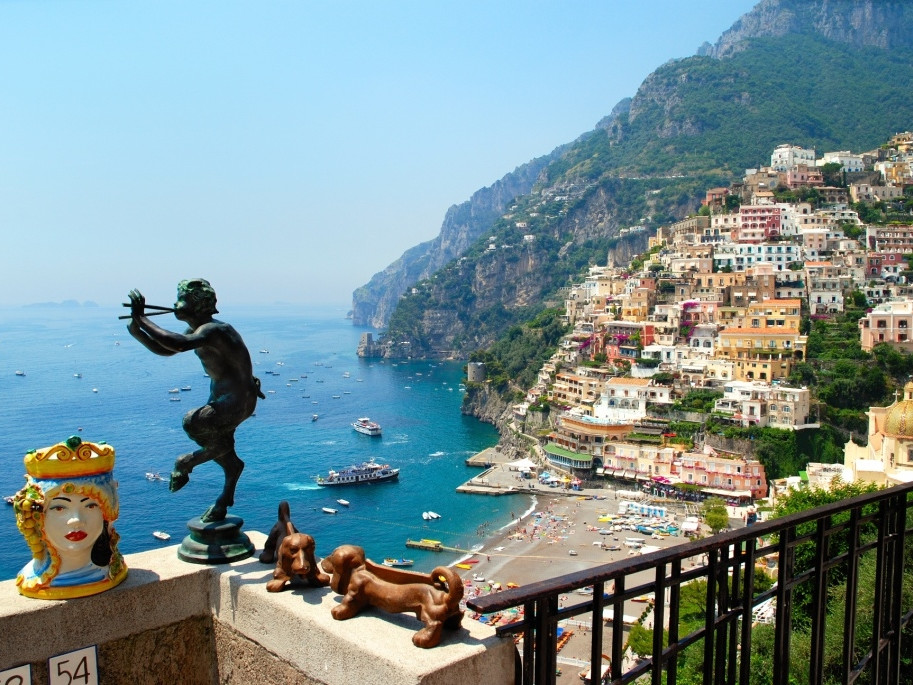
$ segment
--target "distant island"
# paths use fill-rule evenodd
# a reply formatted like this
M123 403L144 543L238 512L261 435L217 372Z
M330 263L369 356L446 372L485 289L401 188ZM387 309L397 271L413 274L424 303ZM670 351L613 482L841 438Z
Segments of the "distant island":
M75 300L65 300L61 302L42 302L23 305L24 308L96 308L100 306L95 301L86 301L82 303Z

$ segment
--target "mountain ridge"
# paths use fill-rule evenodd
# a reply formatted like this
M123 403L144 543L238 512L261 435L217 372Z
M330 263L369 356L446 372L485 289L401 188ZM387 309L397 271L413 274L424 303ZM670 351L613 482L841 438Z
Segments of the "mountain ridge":
M910 13L913 2L891 2L888 13L872 6L876 3L829 0L798 4L793 0L764 0L719 38L716 56L698 55L665 63L647 77L632 98L623 98L595 128L524 168L522 179L511 179L510 190L528 189L509 202L507 192L499 192L497 202L482 203L471 230L457 220L459 204L447 212L454 220L413 259L411 271L393 268L383 284L374 280L373 297L387 307L372 311L368 297L353 297L363 309L358 320L381 327L387 322L389 338L399 342L384 348L385 356L465 356L472 350L489 344L511 325L560 298L559 289L589 265L605 264L611 254L620 262L645 246L647 231L693 212L707 188L728 183L749 167L761 165L775 146L783 142L829 149L868 149L877 145L886 131L909 125L902 113L913 109L913 97L894 84L913 80L913 64L905 51L881 49L877 36L890 35L889 45L896 46L905 37L876 24L869 26L865 47L828 38L849 21L844 15L827 17L850 6L877 21L893 21Z

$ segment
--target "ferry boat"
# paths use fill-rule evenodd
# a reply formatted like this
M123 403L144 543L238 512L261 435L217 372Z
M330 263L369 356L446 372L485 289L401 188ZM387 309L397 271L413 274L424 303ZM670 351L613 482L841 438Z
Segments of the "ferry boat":
M378 464L373 459L359 465L355 465L339 470L341 471L330 470L326 478L317 476L317 484L322 486L343 485L382 482L398 479L400 469L391 467L386 464Z
M381 426L367 417L360 417L351 426L358 432L372 437L381 436Z

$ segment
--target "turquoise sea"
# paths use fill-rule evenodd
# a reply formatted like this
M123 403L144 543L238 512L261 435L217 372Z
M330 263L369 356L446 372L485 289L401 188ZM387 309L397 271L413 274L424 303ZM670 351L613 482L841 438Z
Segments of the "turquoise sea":
M271 530L279 501L288 500L296 527L314 536L320 557L344 542L363 546L372 559L407 556L416 560L416 571L454 561L458 555L406 549L406 538L434 538L457 548L471 548L530 506L527 496L493 497L455 493L455 488L478 472L465 464L466 458L498 442L494 427L460 414L462 364L453 362L361 360L354 354L363 329L352 326L341 310L324 311L287 307L236 309L222 306L218 318L232 324L244 338L267 397L236 433L237 452L246 463L231 512L245 519L244 530ZM0 309L0 495L11 495L24 484L22 458L28 450L52 445L74 435L116 447L115 475L119 483L120 516L115 525L121 537L121 552L130 553L179 542L187 532L185 521L202 513L214 500L223 483L222 470L212 462L198 466L184 490L170 494L167 481L175 457L195 447L181 428L182 415L208 399L208 381L192 352L165 359L151 353L130 337L118 316L123 308L51 308ZM315 476L372 458L402 469L398 483L326 488L315 484ZM12 507L0 503L0 579L12 578L29 558L28 548L15 526ZM364 415L382 424L383 436L375 439L355 432L350 423ZM182 330L182 324L166 314L156 320L166 328ZM173 538L165 544L152 537L153 530L167 531ZM426 509L442 514L440 519L426 523L421 516ZM148 481L146 472L159 472L166 481ZM324 506L338 508L337 516L321 513ZM337 497L350 501L349 508L336 504ZM175 394L170 389L190 387Z

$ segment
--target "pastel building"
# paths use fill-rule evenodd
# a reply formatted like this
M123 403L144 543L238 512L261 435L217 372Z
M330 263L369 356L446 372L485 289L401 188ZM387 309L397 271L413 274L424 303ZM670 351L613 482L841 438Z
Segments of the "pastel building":
M814 149L805 149L800 146L794 146L787 144L777 146L771 156L771 169L781 172L788 172L790 168L800 164L815 165L816 154Z
M677 475L681 482L699 486L700 490L706 494L742 500L763 498L767 496L767 480L763 464L757 460L740 455L715 450L706 445L703 452L683 452L679 458L680 464Z
M880 303L858 321L860 333L860 343L863 350L870 351L877 345L883 343L908 350L913 348L910 344L913 327L913 300L906 299Z

